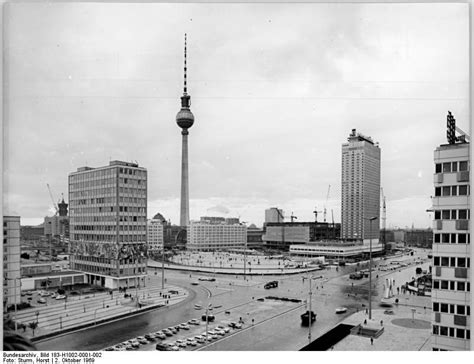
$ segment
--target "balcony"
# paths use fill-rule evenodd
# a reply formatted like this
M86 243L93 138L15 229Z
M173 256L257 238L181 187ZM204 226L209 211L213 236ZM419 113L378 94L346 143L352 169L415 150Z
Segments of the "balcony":
M456 220L456 230L468 230L469 228L469 220Z
M457 182L468 182L469 180L469 171L461 171L457 172Z
M443 183L444 179L443 177L443 173L437 173L435 174L434 175L434 183Z

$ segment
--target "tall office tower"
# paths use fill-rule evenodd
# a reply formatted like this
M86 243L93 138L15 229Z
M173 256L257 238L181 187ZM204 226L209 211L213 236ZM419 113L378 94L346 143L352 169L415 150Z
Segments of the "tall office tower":
M470 305L471 300L470 283L470 256L471 252L469 223L470 215L470 144L466 142L464 138L455 138L455 120L449 112L448 117L448 144L443 144L436 148L434 152L435 173L434 178L434 195L432 199L434 215L433 237L432 306L432 334L431 341L433 350L470 350L470 334L471 330Z
M21 298L20 294L21 290L20 256L20 216L3 216L3 297L4 309L11 305L19 304L21 302Z
M274 207L265 210L265 224L268 223L283 223L284 221L284 213L282 209L279 209Z
M87 273L88 283L113 288L138 286L146 274L147 255L146 250L147 220L147 170L133 163L112 160L108 166L96 168L82 167L69 175L69 196L70 236L69 251L71 268Z
M189 223L189 189L188 166L188 129L194 124L194 116L190 110L191 100L190 102L191 97L187 93L187 63L186 33L185 36L184 59L184 85L183 96L181 96L181 108L176 117L176 121L178 125L182 130L181 132L182 136L182 152L181 175L181 195L180 218L180 226L185 228Z
M380 212L380 185L381 153L378 143L374 143L372 139L356 132L356 129L352 129L352 133L348 136L348 143L342 144L342 195L341 218L341 239L348 240L362 241L366 243L371 237L376 245L379 240ZM371 223L369 218L378 217Z

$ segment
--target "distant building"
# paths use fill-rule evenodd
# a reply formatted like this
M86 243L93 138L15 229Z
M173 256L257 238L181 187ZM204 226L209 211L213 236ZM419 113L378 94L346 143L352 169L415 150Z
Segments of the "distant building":
M188 227L188 236L187 249L192 250L208 251L233 249L238 248L244 248L247 240L247 229L245 225L239 224L231 224L219 222L210 222L216 220L206 219L208 220L192 221Z
M454 125L450 125L451 114L448 114L448 138L449 144L442 144L434 150L434 197L432 197L432 208L434 212L433 230L434 236L432 252L433 256L432 321L432 332L431 343L433 351L450 350L472 350L470 334L472 330L472 320L470 314L470 307L472 292L470 287L472 276L470 269L471 250L469 225L471 200L470 193L470 144L462 141L456 143Z
M264 230L260 228L250 226L250 227L247 228L247 248L250 249L259 249L263 248L263 242L262 238L264 234Z
M165 249L175 249L173 248L183 249L186 247L187 237L187 232L186 228L180 226L174 225L168 223L164 225L163 237Z
M45 217L43 227L44 225L44 235L47 237L69 237L69 216L53 216L51 217Z
M164 229L163 224L160 220L151 219L147 221L147 248L149 253L157 253L162 251L164 244L164 237L163 233Z
M284 213L282 209L279 209L274 207L266 210L265 211L265 225L269 223L283 223L284 221Z
M135 163L112 161L106 166L97 168L83 167L69 175L70 229L70 268L86 273L87 283L115 289L122 287L129 287L139 285L146 275L147 259L146 249L147 209L147 170Z
M218 217L202 216L204 217L200 217L200 221L204 222L208 222L214 224L226 223L225 222L225 218L223 217Z
M364 244L360 241L323 241L319 242L311 242L307 244L290 244L289 251L291 255L311 257L324 257L328 259L335 259L342 260L366 257L369 253L370 247Z
M379 231L380 221L380 183L381 155L379 146L369 137L364 136L353 129L348 138L348 143L342 144L342 176L341 237L343 240L362 241L366 244L371 237L373 240L372 244L378 244L380 235ZM371 223L368 219L376 216L377 219Z
M334 224L322 222L294 222L292 223L267 223L265 229L265 233L262 237L264 247L268 249L276 249L285 251L289 250L290 245L295 244L305 244L317 241L335 239L340 235L340 224Z
M21 226L20 229L20 240L23 241L37 241L42 239L44 235L44 226L42 223L41 225L35 226Z
M405 232L405 239L406 245L411 246L428 249L432 249L433 239L433 233L432 229L415 229L413 230L409 230Z
M5 308L11 305L19 304L21 301L21 285L20 256L20 216L4 216L3 219L3 302Z

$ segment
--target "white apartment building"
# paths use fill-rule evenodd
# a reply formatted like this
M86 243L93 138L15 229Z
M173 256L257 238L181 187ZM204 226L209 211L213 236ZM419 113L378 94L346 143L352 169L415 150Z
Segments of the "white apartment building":
M146 249L147 241L147 170L133 163L112 160L108 166L96 168L82 167L69 175L69 193L70 239L69 248L71 268L86 273L88 283L111 288L139 286L146 275L147 253Z
M3 297L4 307L21 303L21 282L20 259L20 216L3 216Z
M342 144L342 159L341 188L342 194L341 198L342 202L341 211L341 238L344 240L363 241L365 245L369 244L369 239L371 239L374 246L379 245L380 217L380 189L381 167L381 151L377 143L374 143L372 139L356 132L356 129L352 129L352 133L348 137L348 143ZM368 220L373 217L378 217L372 223Z
M470 350L470 339L471 327L470 308L471 298L470 285L471 279L470 260L471 252L469 222L470 224L470 165L469 160L470 144L465 142L455 143L439 145L434 152L435 171L434 176L434 195L432 199L434 215L433 232L433 262L432 277L433 281L432 296L432 332L431 343L433 351L446 350Z
M247 228L244 224L213 223L209 221L192 221L188 227L187 244L187 249L192 250L208 251L217 250L224 250L238 248L244 248L247 240Z
M147 222L147 247L149 253L157 253L162 251L164 243L164 237L163 233L164 229L162 221L155 219L149 219Z

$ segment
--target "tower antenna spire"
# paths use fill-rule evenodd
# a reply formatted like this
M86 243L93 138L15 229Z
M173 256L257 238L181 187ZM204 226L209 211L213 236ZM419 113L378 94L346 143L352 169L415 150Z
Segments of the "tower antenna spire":
M186 96L187 92L187 35L185 32L184 49L184 93Z

